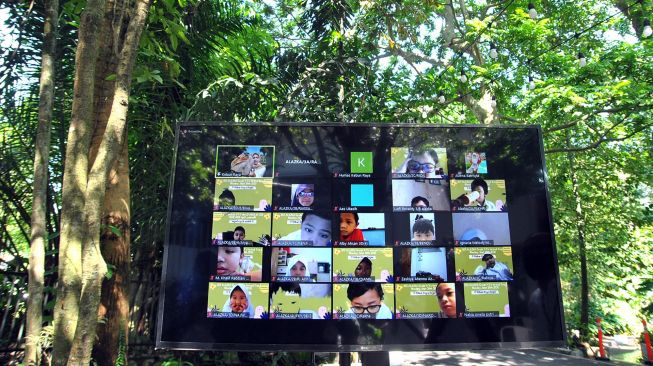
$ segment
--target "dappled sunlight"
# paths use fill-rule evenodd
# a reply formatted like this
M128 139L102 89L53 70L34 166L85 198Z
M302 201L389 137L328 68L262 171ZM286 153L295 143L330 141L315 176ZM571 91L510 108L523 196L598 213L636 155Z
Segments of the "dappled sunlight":
M592 360L573 357L550 351L529 349L522 350L486 350L464 351L444 351L422 352L402 352L398 351L390 352L390 366L407 365L423 366L430 365L484 366L501 366L505 365L512 366L518 366L554 365L558 366L587 365L605 365L605 363Z

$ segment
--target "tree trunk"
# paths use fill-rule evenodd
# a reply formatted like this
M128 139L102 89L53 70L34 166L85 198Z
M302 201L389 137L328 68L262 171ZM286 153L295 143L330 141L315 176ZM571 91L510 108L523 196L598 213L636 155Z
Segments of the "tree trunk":
M96 333L102 281L107 268L100 249L100 234L104 200L105 200L108 176L112 167L126 142L125 138L127 129L126 121L132 70L137 53L140 37L146 20L150 4L149 0L137 0L133 9L129 9L124 19L129 21L124 37L114 43L120 47L117 64L115 88L112 100L111 112L107 122L103 137L89 174L85 203L85 221L87 228L87 237L84 243L82 260L84 265L82 275L84 285L81 293L79 318L68 365L88 364L91 359L91 353Z
M64 278L76 280L63 283L57 325L55 329L55 364L82 365L89 364L97 328L102 282L107 271L107 266L100 249L100 235L103 222L104 205L110 170L119 156L125 148L127 129L126 120L131 76L141 35L150 5L150 0L138 0L134 2L107 3L103 0L89 0L83 14L79 32L79 43L76 61L76 89L73 105L73 118L69 135L64 176L64 199L62 213L62 241L60 255L68 261L63 269ZM98 45L102 50L102 58L108 57L105 63L111 70L97 68ZM104 80L107 73L115 75L115 82L109 86L97 80ZM110 104L108 111L94 102L99 100ZM128 211L125 217L117 217L128 225ZM83 119L76 113L77 109L86 113ZM84 86L82 94L77 92L78 84ZM68 256L72 254L78 262L72 262ZM114 36L112 41L107 41L107 35ZM73 338L70 338L70 329L74 329ZM92 98L99 89L98 99ZM106 23L107 15L112 21ZM92 136L97 137L91 145ZM128 193L129 188L121 185ZM86 109L79 107L82 102ZM99 31L104 36L99 39ZM71 221L72 216L79 220ZM127 243L130 237L124 236ZM72 320L65 323L61 320Z
M98 37L105 4L105 0L89 0L81 16L75 63L75 76L71 123L68 132L62 192L62 204L60 230L59 263L57 297L54 314L53 365L66 365L75 334L80 306L79 302L82 288L82 244L85 240L86 226L84 220L84 212L88 172L88 154L92 131L93 102L95 70L98 48Z
M127 364L127 344L129 328L130 242L130 198L128 152L128 145L125 141L119 157L110 174L104 206L104 225L101 241L102 255L109 264L113 265L113 275L104 281L102 287L99 315L104 321L98 327L98 341L94 349L94 360L101 366L113 366L120 358L121 364Z
M588 341L589 317L589 290L586 252L585 225L585 219L582 208L582 200L579 193L579 188L578 179L576 173L576 168L573 154L569 151L567 155L569 162L570 172L572 183L572 190L575 203L576 225L578 233L578 245L580 264L581 288L581 314L580 319L581 327L580 332L581 340ZM568 146L569 146L569 138L567 138Z
M467 94L462 98L462 102L471 110L480 123L485 124L491 124L496 122L497 116L497 108L492 106L492 96L490 92L487 88L483 87L481 89L481 98L477 100L470 95L472 94Z
M28 279L28 290L29 296L27 302L25 349L24 364L30 366L39 364L41 352L39 341L42 325L43 299L45 260L45 244L48 237L46 211L48 191L48 168L51 130L52 110L54 94L54 70L58 13L58 0L46 0L44 27L44 35L39 92L39 114L35 148L33 194L33 200L31 220L31 234Z
M469 45L468 41L464 41L465 34L457 35L457 30L460 30L453 5L453 2L449 2L444 8L443 16L445 21L443 32L443 36L444 44L455 52L468 54L474 61L477 66L484 66L485 60L477 44ZM486 81L483 81L480 90L480 98L476 100L467 88L460 88L458 92L460 96L460 100L474 115L481 124L490 124L495 123L498 117L496 106L492 106L492 93ZM459 3L461 12L465 14L467 13L464 2Z
M643 22L646 17L645 13L642 9L644 6L644 1L637 5L633 2L625 0L616 0L614 4L621 12L631 23L636 35L641 39L643 38L642 32L643 30Z
M98 316L102 320L97 329L97 340L93 350L93 358L100 365L115 365L119 351L120 335L120 321L117 317L120 310L116 308L119 304L118 296L122 289L120 285L116 286L116 271L123 270L121 248L123 238L113 238L111 226L121 231L120 237L125 232L129 233L128 220L126 226L120 223L123 217L128 217L128 210L120 210L116 203L117 212L112 216L113 209L112 203L124 199L124 193L121 198L116 196L116 180L123 179L116 174L123 175L122 170L119 174L116 170L125 165L121 151L121 155L110 173L104 205L103 219L100 240L100 245L103 258L111 265L118 267L112 269L112 275L103 281ZM115 0L107 0L103 28L109 30L101 35L101 42L103 46L100 50L96 66L95 97L95 127L89 154L90 164L94 163L101 145L111 112L115 90L115 81L108 80L108 76L115 74L118 61L119 51L114 41L118 41L125 27L123 14L126 12L122 6L117 6ZM127 184L127 199L123 202L128 202L129 193Z

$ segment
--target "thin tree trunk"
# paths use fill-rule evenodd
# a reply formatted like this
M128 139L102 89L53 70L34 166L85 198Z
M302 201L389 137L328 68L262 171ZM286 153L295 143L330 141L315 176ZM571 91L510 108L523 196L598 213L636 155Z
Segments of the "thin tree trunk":
M570 172L572 183L572 190L575 204L576 224L578 235L578 245L580 264L581 288L581 314L580 318L581 328L580 330L581 340L586 341L588 336L589 322L589 292L585 233L586 228L585 219L582 208L582 200L579 193L579 188L578 179L576 173L576 168L573 154L569 151L567 155L569 162ZM569 144L569 138L567 138L568 146Z
M338 85L338 94L337 113L337 117L340 122L343 123L345 122L345 92L344 79L345 73L343 72L345 67L343 61L344 51L344 47L342 39L340 39L338 45L338 55L339 75L337 76L339 80ZM339 31L341 35L345 35L344 22L344 17L339 18Z
M47 222L48 172L49 154L51 135L52 108L54 95L54 70L58 13L58 0L48 0L46 4L44 27L44 40L42 56L39 92L39 114L36 141L36 147L34 165L33 200L31 220L31 235L28 280L28 296L26 318L27 332L25 342L25 350L24 365L39 365L41 351L39 341L42 325L43 292L44 286L45 254L45 245L48 235L46 226Z
M82 245L86 240L86 225L84 219L84 213L88 176L88 154L92 133L92 125L95 66L98 49L98 37L105 4L105 0L89 0L81 16L79 31L79 40L76 53L74 92L71 121L67 141L62 193L62 204L59 255L59 278L54 316L53 365L63 365L67 363L75 334L80 308L80 296L82 289Z
M6 302L4 308L5 310L3 314L2 321L0 324L0 335L5 334L5 328L8 316L10 313L12 308L11 305L13 299L12 296L7 296ZM9 289L8 294L14 293L13 292L15 288L15 281L12 280L11 282L10 291ZM6 333L10 334L10 331Z

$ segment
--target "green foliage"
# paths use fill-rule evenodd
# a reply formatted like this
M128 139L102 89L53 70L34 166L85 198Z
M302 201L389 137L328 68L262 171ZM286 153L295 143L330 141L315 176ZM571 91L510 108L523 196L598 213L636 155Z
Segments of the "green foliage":
M528 2L416 1L281 0L277 3L250 1L157 0L153 2L135 66L129 112L129 137L132 204L131 235L134 250L149 253L137 266L141 274L159 270L163 241L175 122L193 120L252 121L334 121L361 122L480 123L477 109L490 94L497 99L489 121L496 124L541 124L545 145L566 318L569 328L579 328L580 287L577 219L567 151L574 157L586 230L590 293L590 319L601 316L606 333L639 332L638 316L653 317L653 183L652 156L653 146L653 39L640 39L642 14L651 14L651 1L622 13L612 1L536 3L540 17L531 21L526 11ZM0 180L0 252L13 255L12 267L24 271L28 250L31 175L35 127L37 122L38 65L42 28L41 5L38 1L30 14L24 1L0 5L10 12L1 34L22 40L0 52L0 168L5 174ZM84 0L64 1L61 14L50 171L48 275L56 273L55 261L64 153L70 112L76 31ZM258 355L266 363L295 364L304 362L305 355ZM242 362L249 356L224 353L215 360ZM490 41L500 51L497 60L488 56ZM589 62L582 68L575 57L582 50ZM457 80L462 68L470 78L466 84ZM51 301L46 304L46 321L50 321ZM168 360L168 364L190 364L186 361ZM19 289L2 288L2 296ZM527 86L529 76L535 80L532 89ZM147 337L152 333L146 328L141 334ZM122 233L109 226L114 236ZM441 93L447 102L437 101Z
M119 334L118 349L115 366L127 366L127 340L125 337L125 326L121 325L119 328Z

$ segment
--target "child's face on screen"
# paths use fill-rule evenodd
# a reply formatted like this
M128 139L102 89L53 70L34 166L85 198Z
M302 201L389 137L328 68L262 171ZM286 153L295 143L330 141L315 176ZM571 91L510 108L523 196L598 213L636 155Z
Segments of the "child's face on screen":
M436 292L438 300L441 310L446 316L451 318L456 317L456 305L455 290L452 284L442 283L437 288Z
M375 316L379 311L382 305L382 301L378 292L374 289L370 289L360 296L356 297L351 300L351 306L353 311L357 314L362 314L366 312Z
M430 154L426 152L413 156L408 166L407 173L432 173L435 169L436 163Z
M232 312L237 313L241 313L247 309L248 305L248 301L246 296L244 292L237 288L231 294L230 301L230 305Z
M301 240L312 241L314 246L327 246L331 238L331 224L329 220L320 217L309 213L305 218L301 225Z
M413 235L413 240L416 241L429 241L433 240L434 236L434 233L429 231L430 232L414 232Z
M314 193L313 189L309 188L306 188L301 191L297 193L298 199L299 202L301 206L307 207L311 206L314 202Z
M290 271L290 275L296 277L301 277L306 276L306 268L305 264L300 261L298 261L291 267Z
M419 200L413 204L413 207L428 207L428 205L423 200Z
M234 240L245 240L245 232L244 232L240 230L236 230L234 233Z
M221 246L218 249L217 274L223 276L232 275L238 271L241 262L243 258L243 254L240 247Z
M342 236L347 236L351 235L358 225L355 220L354 214L350 213L341 213L340 218L340 232Z
M358 277L370 277L372 269L370 265L366 262L360 262L357 266L355 270L355 276Z

